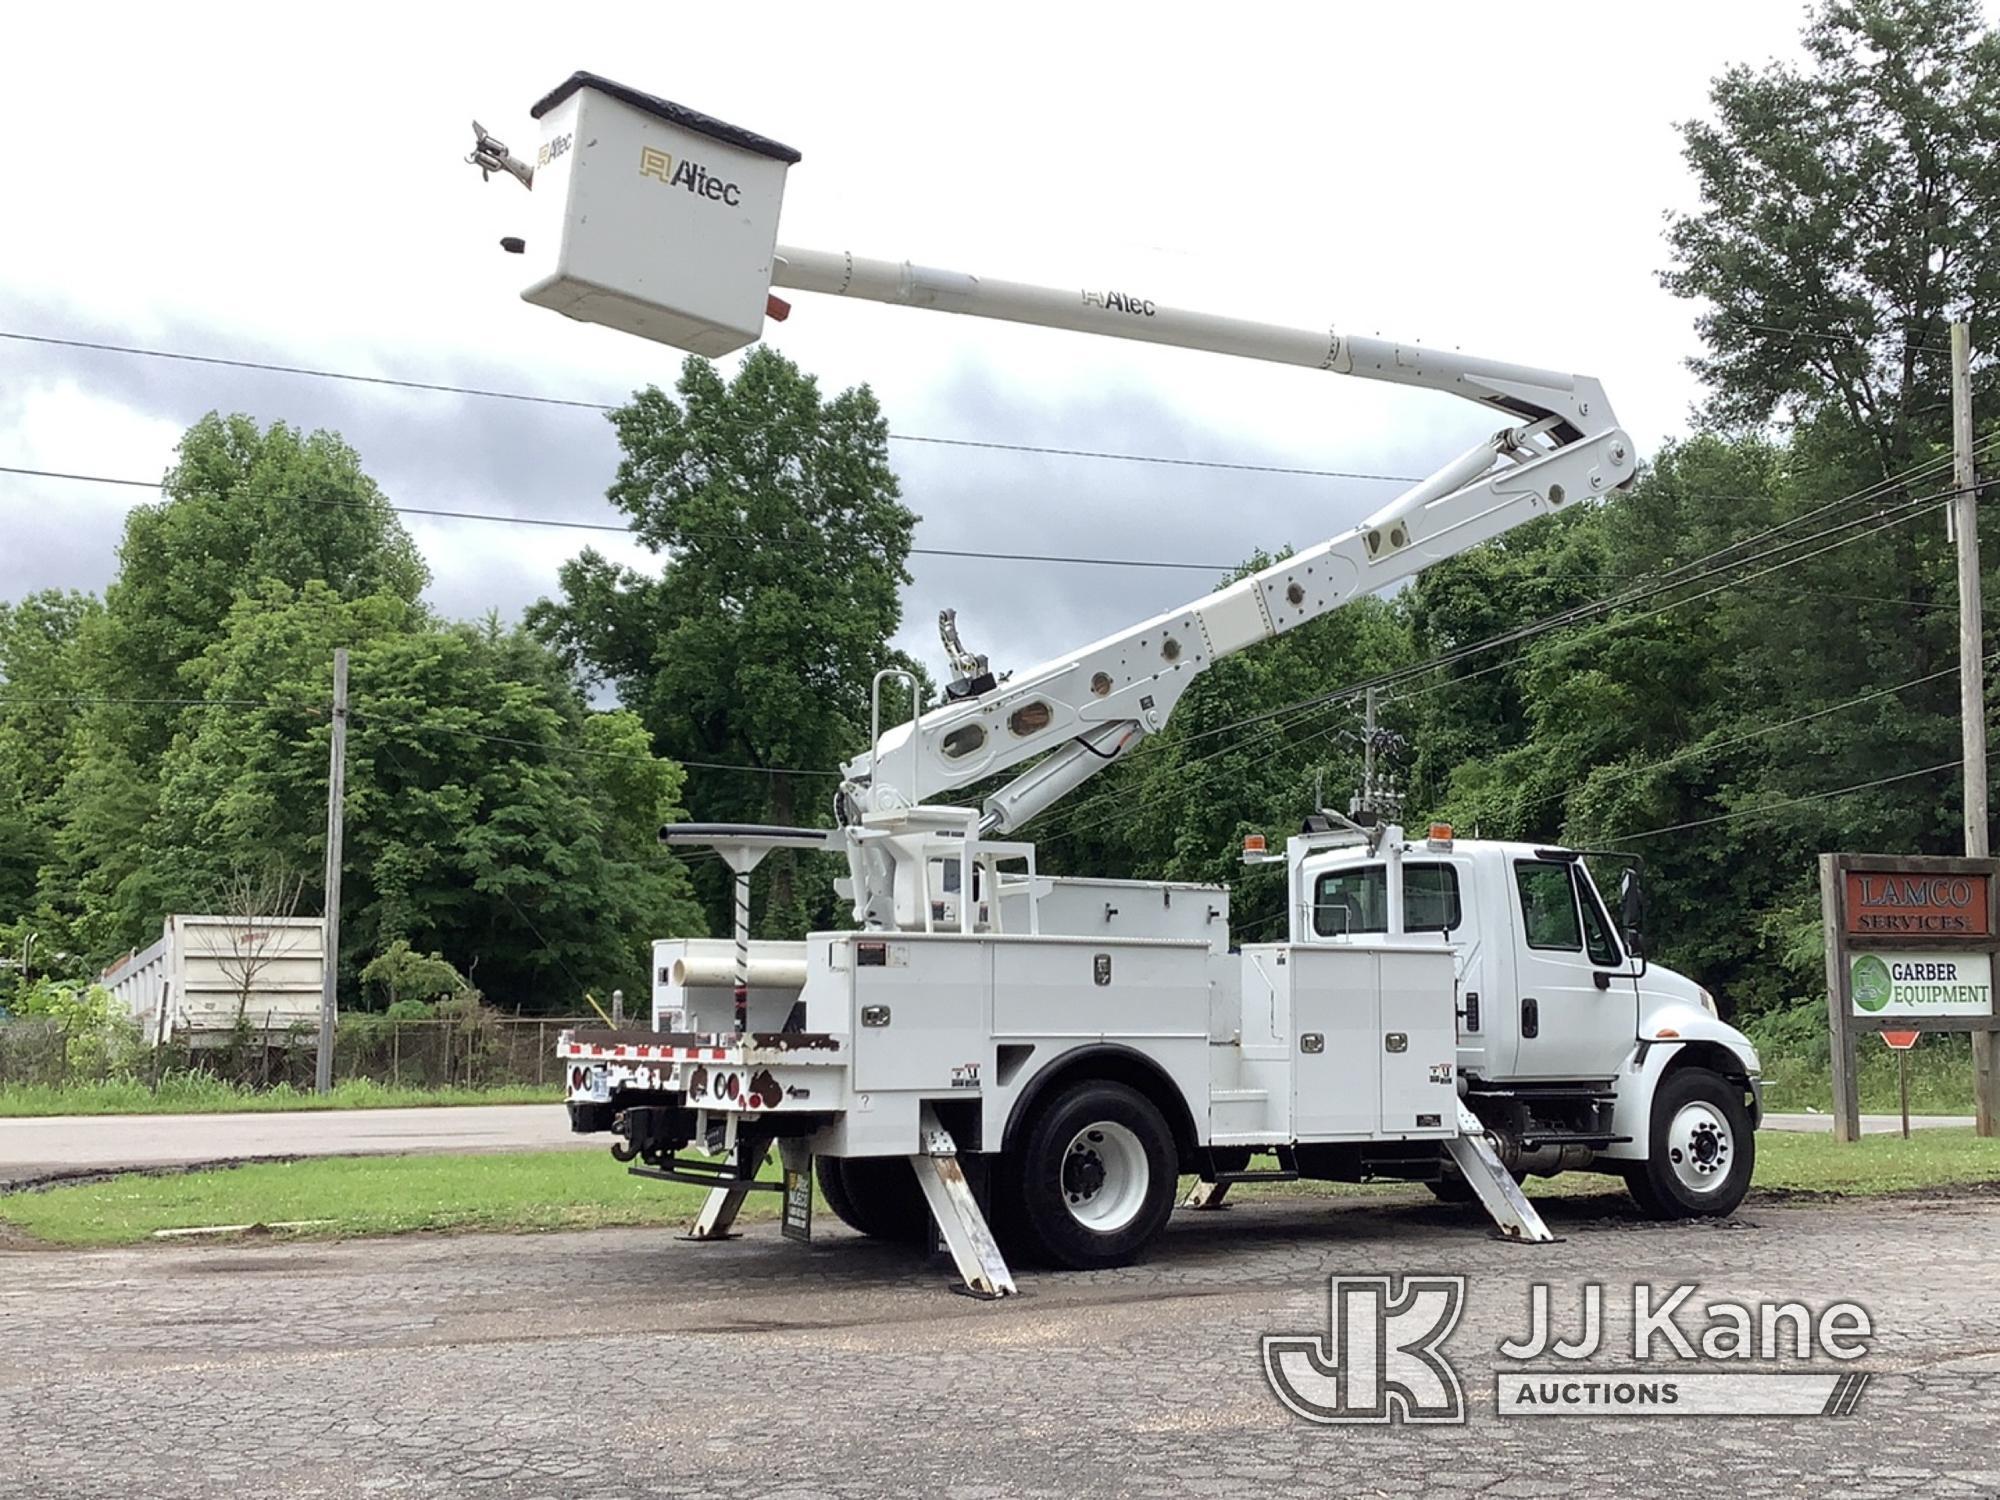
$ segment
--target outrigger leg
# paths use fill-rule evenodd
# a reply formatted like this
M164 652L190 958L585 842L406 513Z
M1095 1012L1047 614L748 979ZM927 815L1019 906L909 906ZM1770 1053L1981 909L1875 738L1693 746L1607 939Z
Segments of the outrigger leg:
M734 1238L733 1224L767 1157L770 1143L765 1139L741 1141L737 1152L736 1183L711 1187L697 1217L690 1225L685 1238L697 1241L708 1241Z
M1459 1134L1448 1142L1448 1150L1463 1177L1495 1223L1500 1237L1527 1242L1548 1244L1557 1240L1489 1144L1484 1125L1461 1101L1458 1107Z
M920 1114L920 1139L923 1149L909 1158L929 1209L970 1295L994 1300L1018 1293L1003 1256L957 1158L955 1142L928 1104Z

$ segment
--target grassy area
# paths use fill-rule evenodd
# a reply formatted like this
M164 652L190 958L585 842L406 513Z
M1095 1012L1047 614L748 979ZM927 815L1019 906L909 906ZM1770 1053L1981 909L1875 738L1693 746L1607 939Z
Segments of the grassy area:
M518 1085L474 1089L455 1087L438 1089L394 1088L367 1080L340 1081L327 1097L285 1085L265 1090L247 1088L201 1073L176 1073L163 1076L156 1090L143 1080L129 1078L59 1086L22 1084L0 1087L0 1117L158 1113L256 1112L550 1102L562 1098L559 1086Z
M1816 1037L1756 1037L1765 1074L1765 1105L1773 1111L1831 1111L1830 1063L1823 1016ZM1969 1035L1926 1035L1908 1056L1912 1113L1968 1115L1973 1112L1971 1048ZM1864 1112L1894 1113L1899 1109L1896 1057L1879 1039L1868 1035L1857 1040L1861 1107Z
M702 1190L633 1177L606 1153L534 1152L490 1155L332 1158L162 1175L133 1175L0 1197L0 1220L38 1240L67 1245L108 1245L145 1240L155 1229L312 1220L329 1221L306 1234L347 1236L389 1234L423 1230L547 1230L680 1222L698 1211ZM774 1215L778 1194L753 1194L745 1214Z
M1759 1189L1863 1195L1976 1182L2000 1182L2000 1138L1980 1139L1969 1129L1917 1130L1907 1142L1898 1135L1869 1136L1844 1146L1827 1135L1765 1131L1757 1135L1758 1165L1753 1185Z
M524 1231L682 1223L699 1209L701 1190L632 1177L604 1153L539 1152L502 1155L324 1159L155 1176L129 1175L97 1182L0 1196L0 1223L44 1243L81 1246L143 1242L157 1229L311 1220L327 1221L298 1233L323 1237L461 1230ZM1874 1136L1852 1146L1839 1146L1828 1136L1767 1132L1759 1135L1758 1189L1859 1195L2000 1179L2000 1140L1979 1140L1969 1130L1922 1131L1912 1141ZM1604 1193L1616 1180L1587 1173L1530 1182L1533 1191L1566 1194ZM1401 1187L1356 1189L1324 1184L1289 1184L1269 1190L1308 1194L1411 1191ZM777 1194L757 1193L746 1204L745 1218L769 1218L777 1212ZM1258 1196L1256 1188L1239 1188L1242 1197Z

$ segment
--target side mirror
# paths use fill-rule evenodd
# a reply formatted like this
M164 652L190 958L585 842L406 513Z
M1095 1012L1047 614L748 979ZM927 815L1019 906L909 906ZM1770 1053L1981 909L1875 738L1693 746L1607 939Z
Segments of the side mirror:
M1620 921L1626 948L1634 956L1643 958L1645 951L1645 893L1638 869L1628 866L1621 875L1619 886Z

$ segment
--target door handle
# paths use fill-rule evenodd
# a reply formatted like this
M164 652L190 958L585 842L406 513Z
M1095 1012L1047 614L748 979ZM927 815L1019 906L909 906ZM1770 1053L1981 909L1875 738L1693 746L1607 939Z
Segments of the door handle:
M1531 997L1524 997L1521 1003L1521 1016L1520 1029L1523 1037L1531 1039L1537 1037L1539 1032L1539 1012L1538 1001Z

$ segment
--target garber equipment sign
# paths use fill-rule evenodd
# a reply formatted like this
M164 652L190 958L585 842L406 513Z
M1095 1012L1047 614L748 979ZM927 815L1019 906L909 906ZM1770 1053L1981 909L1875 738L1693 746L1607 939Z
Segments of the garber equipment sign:
M1846 871L1846 930L1849 936L1947 937L1983 937L1989 934L1988 878L1983 874L1939 874L1862 870Z
M1856 1014L1901 1017L1922 1016L1987 1015L1992 1013L1992 959L1991 954L1902 950L1853 954L1850 963L1850 991Z
M2000 861L1989 857L1920 856L1877 853L1826 853L1819 860L1826 967L1835 1138L1854 1141L1861 1135L1856 1039L1872 1032L1898 1034L1891 1045L1908 1046L1923 1032L1965 1031L1975 1033L1975 1098L1979 1133L2000 1135L2000 1068L1988 1065L2000 1021L1994 997L1994 971L2000 964Z

